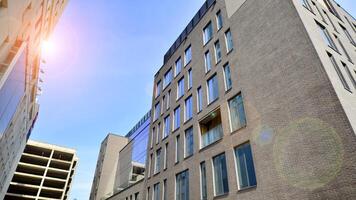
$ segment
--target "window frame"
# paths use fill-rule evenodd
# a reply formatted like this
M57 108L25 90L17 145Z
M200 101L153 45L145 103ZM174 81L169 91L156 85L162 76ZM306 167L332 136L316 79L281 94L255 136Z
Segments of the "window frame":
M236 178L238 189L238 191L245 190L251 188L257 187L257 178L255 165L252 148L250 141L248 141L244 143L238 145L233 148L234 160L234 164L235 168ZM237 159L237 149L242 147L246 145L249 145L251 154L251 156L253 167L254 176L255 176L256 185L250 185L245 187L241 187L241 184L239 180L239 173Z
M209 43L212 39L213 37L214 31L212 23L212 21L210 21L204 26L203 31L203 44L204 46ZM208 30L207 28L209 27L211 30L210 29L211 33L211 34L209 38L206 38L206 33L208 33L204 30Z
M247 126L247 115L244 101L244 97L240 91L239 93L238 93L230 98L227 102L228 106L228 110L229 122L230 133L233 133ZM240 124L239 128L238 126L235 130L233 130L232 123L231 114L230 101L238 97L239 96L241 96L243 109L244 112L245 124ZM239 118L240 120L240 117Z

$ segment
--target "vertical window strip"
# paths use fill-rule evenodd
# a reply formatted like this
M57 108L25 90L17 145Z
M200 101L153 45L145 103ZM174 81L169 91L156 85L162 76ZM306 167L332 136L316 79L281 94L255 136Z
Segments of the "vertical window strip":
M350 79L355 89L356 89L356 81L347 65L346 64L342 62L342 64Z
M347 82L338 65L336 62L335 58L331 55L333 54L328 53L328 55L332 64L333 64L335 70L338 75L339 78L343 86L347 91L351 92L351 90Z

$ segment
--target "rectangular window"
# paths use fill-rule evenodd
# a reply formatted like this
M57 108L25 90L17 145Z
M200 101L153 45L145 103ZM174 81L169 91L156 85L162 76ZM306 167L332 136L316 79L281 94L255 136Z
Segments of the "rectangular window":
M182 66L182 62L180 56L177 61L175 63L175 77L181 72Z
M169 69L168 73L167 71L166 74L164 75L163 84L163 88L165 88L171 83L173 76L172 69Z
M200 186L201 194L201 200L207 200L207 186L206 169L206 164L207 163L204 162L200 163L200 179L201 185L200 184L201 188Z
M352 29L356 32L355 26L356 28L356 26L352 23L351 22L346 16L344 16L346 20Z
M309 0L300 0L303 6L309 10L312 11L311 7L308 1Z
M217 98L218 100L219 95L217 75L216 74L210 78L207 82L208 101L208 104L210 104L216 100Z
M155 166L154 171L155 174L160 172L161 166L161 149L158 149L156 152L155 162Z
M337 73L342 84L347 91L351 92L351 90L347 82L338 65L336 62L335 58L331 55L333 54L328 53L329 59L330 57L331 62L333 65L336 72Z
M185 101L185 122L191 119L193 115L192 100L192 96L188 97Z
M202 89L200 86L197 90L197 108L198 112L201 112L203 108L203 98Z
M340 24L339 24L343 31L345 35L349 40L351 43L352 44L355 46L356 46L355 41L354 42L353 38L346 28Z
M168 194L167 189L167 179L164 179L163 182L163 200L168 200L168 195L167 192Z
M147 188L147 193L146 200L149 200L150 198L150 187Z
M154 189L153 200L161 200L160 197L160 184L158 183L154 185Z
M156 132L156 128L154 126L151 133L150 147L153 148L154 140L154 136Z
M224 68L224 75L225 85L225 89L226 91L231 89L232 87L231 73L229 63L225 64L223 68Z
M164 169L167 169L168 153L168 143L166 143L165 146L164 163Z
M176 175L176 199L174 200L189 200L189 171L187 170Z
M318 27L319 27L320 33L322 37L324 40L324 41L328 46L337 51L336 45L335 44L330 35L324 26L319 23L317 23Z
M346 64L342 62L342 64L350 79L355 89L356 89L356 81L347 65Z
M247 143L242 145L235 148L235 153L236 167L238 178L238 189L240 190L245 188L252 187L257 185L255 171L253 159L252 154L251 147L249 143Z
M212 112L207 115L209 116L199 122L201 135L201 139L200 148L203 148L210 145L217 141L223 137L223 131L221 123L221 116L220 109L217 110Z
M174 123L173 130L175 130L179 128L180 126L180 107L178 106L174 111Z
M334 35L338 42L340 46L342 51L343 51L343 53L347 58L350 62L352 62L351 58L348 53L346 49L345 48L345 47L341 41L337 36L338 35Z
M320 2L322 3L321 4L325 7L334 15L341 20L340 16L339 15L329 0L324 0Z
M153 161L153 155L151 152L149 163L148 176L149 178L151 175L151 171L153 168L152 169Z
M208 43L212 38L213 34L213 30L212 23L210 22L204 27L203 32L203 39L204 45Z
M190 45L185 51L184 58L185 58L184 61L185 66L189 64L191 62L192 58L192 50Z
M215 51L215 55L216 63L219 63L220 62L222 58L221 47L219 41L217 41L216 43L215 41L214 47Z
M157 120L159 117L161 113L161 106L159 101L155 106L154 120Z
M171 92L171 91L170 89L167 93L166 98L166 109L167 111L170 107Z
M222 28L223 24L223 20L222 15L220 10L219 10L216 15L217 26L217 30L220 30Z
M164 125L163 138L165 138L169 135L171 130L170 127L171 122L170 121L170 115L167 115L169 116L165 117L164 121Z
M211 52L207 51L204 56L205 66L205 71L206 73L210 71L212 66L210 53Z
M161 81L158 81L156 85L156 90L155 97L158 97L160 95L161 91Z
M193 131L193 127L189 128L185 131L185 157L189 157L189 156L193 155L194 151L194 146Z
M156 144L160 143L159 142L159 136L161 132L161 123L158 123L156 134Z
M230 30L229 30L225 32L225 38L226 42L227 52L229 52L233 50L233 42L232 35Z
M178 99L184 95L184 77L182 78L178 81L177 88L177 99Z
M228 104L229 108L230 120L230 126L231 132L235 131L245 126L246 126L246 118L243 101L242 96L241 94L238 95L229 100Z
M213 172L214 184L214 188L215 196L219 196L225 194L229 192L228 177L227 173L226 160L225 153L223 153L213 158Z
M175 154L176 152L175 157L175 162L177 163L179 162L181 158L180 153L180 148L181 150L180 145L180 135L177 135L176 138L176 150Z
M188 72L188 89L191 89L192 87L193 82L192 69L189 69Z

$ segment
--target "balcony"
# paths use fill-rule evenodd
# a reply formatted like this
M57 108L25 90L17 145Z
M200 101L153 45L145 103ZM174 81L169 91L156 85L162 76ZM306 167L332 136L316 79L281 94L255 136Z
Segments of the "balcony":
M208 114L209 115L198 124L200 124L201 138L201 143L200 147L201 149L206 147L214 143L219 140L223 137L223 131L221 123L221 118L220 109L218 109L214 111Z

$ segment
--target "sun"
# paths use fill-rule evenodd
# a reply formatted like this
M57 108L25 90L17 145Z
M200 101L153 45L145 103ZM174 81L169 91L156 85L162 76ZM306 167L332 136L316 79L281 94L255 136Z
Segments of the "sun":
M53 52L55 48L53 42L52 42L49 40L43 40L41 44L41 50L43 54L49 54L53 53Z

